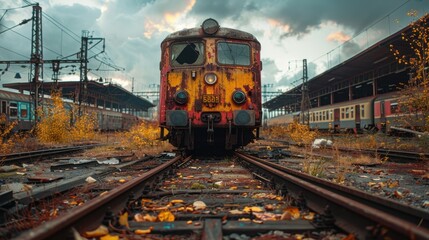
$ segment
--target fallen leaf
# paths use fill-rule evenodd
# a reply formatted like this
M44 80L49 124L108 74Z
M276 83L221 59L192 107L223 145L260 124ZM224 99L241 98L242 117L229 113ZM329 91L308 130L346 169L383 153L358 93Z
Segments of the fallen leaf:
M263 221L254 219L255 220L252 220L253 223L262 224L263 224Z
M109 192L107 191L103 191L103 192L98 195L101 196L108 194L107 193Z
M231 190L237 190L237 186L232 186L228 189Z
M263 209L260 207L256 206L248 207L246 206L243 210L243 212L249 213L250 211L258 213L261 212L263 212Z
M138 235L142 235L151 233L151 232L153 228L154 227L151 227L147 229L137 229L133 232Z
M205 203L202 201L195 201L193 204L194 209L197 210L203 210L207 207Z
M119 236L115 235L111 235L110 234L100 237L100 240L119 240Z
M94 238L104 236L110 233L107 227L103 225L100 225L98 228L92 231L88 231L83 234L84 237L89 238Z
M97 180L90 176L88 177L87 177L85 181L88 183L95 183Z
M120 215L119 219L119 223L121 226L125 226L125 227L129 228L128 217L128 212L124 212L124 213Z
M173 199L175 200L171 200L170 203L175 204L180 203L184 203L184 200L178 199Z
M292 218L292 219L296 219L300 218L300 212L298 208L296 207L287 207L285 211L285 212L289 212Z
M303 216L303 219L312 221L314 219L315 213L313 212L309 212L309 213Z
M158 214L158 220L162 222L173 222L175 220L175 216L169 211L162 211L162 212Z
M269 211L273 211L274 209L274 205L270 204L268 204L264 206L265 210Z
M235 209L234 210L230 210L229 213L235 215L243 214L243 211Z
M402 193L396 190L395 190L393 194L396 198L401 199L404 197Z
M394 188L399 186L399 182L400 181L396 180L392 182L389 182L388 184L389 189L390 188Z
M127 181L124 179L119 179L119 183L125 183Z
M193 221L191 220L190 220L185 223L189 225L193 223Z
M289 212L285 212L281 215L280 220L291 220L292 218L291 213Z
M246 222L250 222L251 221L250 218L241 218L237 220L239 221Z
M134 215L134 220L137 222L143 222L144 220L143 215L139 213L138 213Z
M366 184L370 187L371 187L377 184L378 183L373 182L369 182Z

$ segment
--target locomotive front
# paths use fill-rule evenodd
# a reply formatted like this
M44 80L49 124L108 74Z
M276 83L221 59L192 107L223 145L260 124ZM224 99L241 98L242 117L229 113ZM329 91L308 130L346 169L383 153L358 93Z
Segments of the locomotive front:
M159 117L161 130L161 137L168 140L176 147L189 150L199 149L206 146L213 146L217 149L231 149L248 144L258 136L262 118L261 101L261 77L260 44L253 35L242 31L226 28L221 28L214 19L206 19L200 28L187 29L170 34L161 44L161 80Z

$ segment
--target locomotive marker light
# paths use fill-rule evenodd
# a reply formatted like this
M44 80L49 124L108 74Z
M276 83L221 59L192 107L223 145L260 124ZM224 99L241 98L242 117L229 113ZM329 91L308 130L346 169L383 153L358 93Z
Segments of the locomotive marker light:
M202 23L202 28L204 33L211 35L215 34L219 29L220 27L217 21L211 18L207 19Z
M180 90L176 92L174 96L174 101L179 104L182 105L186 104L188 101L188 94L187 92L183 90Z
M211 85L215 84L217 80L217 76L213 73L209 73L205 75L204 79L207 84Z
M241 90L238 90L234 91L234 92L232 96L233 101L237 104L242 104L246 101L246 97L245 93Z

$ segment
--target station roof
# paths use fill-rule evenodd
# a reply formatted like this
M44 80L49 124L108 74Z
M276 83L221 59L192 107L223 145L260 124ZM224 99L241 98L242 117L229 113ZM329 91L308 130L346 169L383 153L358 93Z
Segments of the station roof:
M324 72L308 80L307 84L309 93L322 89L324 87L343 81L347 79L387 64L396 61L390 50L389 44L394 44L394 46L399 47L405 51L410 50L404 44L403 40L401 38L402 33L410 30L409 25L403 29L378 42L370 47L351 58ZM302 83L300 85L264 103L263 107L273 111L287 105L297 103L301 101L301 93Z
M135 95L118 85L110 83L102 83L95 81L87 81L87 96L90 97L105 101L107 103L113 103L142 111L146 111L150 108L156 106L148 100ZM57 88L61 89L63 98L70 99L77 101L77 97L80 89L80 81L58 81L58 83L52 82L43 82L39 91L44 94L49 95L51 94L51 89ZM21 92L33 90L32 83L26 82L22 83L13 83L3 84L3 87L15 89Z

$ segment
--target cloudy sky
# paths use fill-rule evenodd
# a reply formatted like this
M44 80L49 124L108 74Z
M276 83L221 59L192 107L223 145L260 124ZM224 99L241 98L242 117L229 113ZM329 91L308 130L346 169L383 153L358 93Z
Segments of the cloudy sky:
M90 50L90 79L103 78L118 84L131 91L134 77L134 91L150 91L152 86L159 83L160 42L170 33L178 30L200 26L204 19L211 18L217 19L221 26L240 29L254 34L262 44L262 58L264 63L263 84L273 84L273 90L290 88L300 83L302 60L307 58L310 78L354 55L367 47L402 28L412 19L405 14L411 10L417 10L420 16L428 11L429 0L268 0L264 1L256 0L39 0L43 13L43 48L44 59L56 59L71 55L68 59L76 59L75 53L80 52L80 40L83 30L88 30L91 37L98 38L105 38L106 52L100 55L101 43ZM25 19L31 18L32 7L25 7L34 0L22 1L0 0L0 60L28 60L31 52L31 21L23 25L17 25ZM0 64L0 84L18 81L13 78L18 71L24 77L19 81L28 81L29 65L10 65ZM78 64L63 64L60 77L64 80L79 80ZM50 81L52 74L49 70L49 66L45 66L44 81Z

